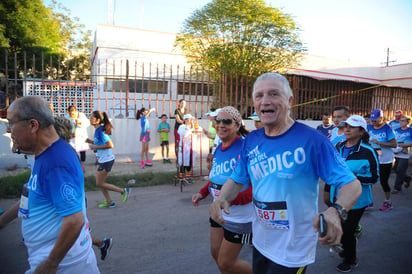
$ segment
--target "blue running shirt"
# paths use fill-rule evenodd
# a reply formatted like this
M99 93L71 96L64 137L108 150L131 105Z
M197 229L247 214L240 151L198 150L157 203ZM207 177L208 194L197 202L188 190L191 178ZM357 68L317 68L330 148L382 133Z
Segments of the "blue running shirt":
M107 142L111 140L111 139L108 134L105 133L104 128L103 126L99 126L101 127L96 128L94 136L94 144L100 146L106 144ZM96 156L99 163L103 163L111 161L115 159L115 157L112 151L112 148L107 148L105 149L97 149L97 151Z
M91 245L92 243L88 228L89 225L86 214L84 184L83 172L77 155L73 148L62 139L60 139L35 158L35 163L31 173L30 179L26 185L28 189L28 207L25 206L24 216L19 214L22 220L22 231L24 242L28 249L29 261L32 270L47 257L54 246L61 228L63 218L78 212L82 210L85 218L85 223L76 241L64 258L60 265L68 265L84 259L92 252Z
M266 136L263 128L249 133L246 138L240 156L239 162L231 176L235 182L248 185L251 180L253 188L253 202L256 215L256 219L253 223L253 244L263 255L276 263L289 267L300 267L314 262L316 250L317 236L312 227L313 218L318 211L318 183L320 178L332 185L341 186L351 182L356 178L346 165L329 140L315 130L299 122L295 122L290 129L280 136Z
M384 124L381 128L377 129L375 129L373 125L368 125L367 129L370 136L370 140L376 139L377 141L382 142L388 142L391 140L396 138L395 134L391 127L387 124ZM385 164L392 163L394 159L394 149L392 148L381 146L370 142L371 146L378 152L379 158L379 163L381 164Z
M232 143L229 147L223 148L221 143L216 149L214 155L212 167L209 177L210 180L209 191L214 200L216 200L220 193L221 188L230 177L238 161L240 152L244 141L244 139L240 137ZM226 214L222 209L222 215L226 221L237 223L246 223L251 222L254 218L252 203L244 205L232 205L230 208L230 214ZM242 191L246 190L249 187L245 185L241 190Z
M398 144L400 143L411 144L412 142L412 128L408 127L408 128L404 130L399 127L395 130L395 134L397 139ZM410 155L411 155L411 151L410 147L408 148L403 148L398 146L398 147L394 149L395 155L396 158L409 159Z

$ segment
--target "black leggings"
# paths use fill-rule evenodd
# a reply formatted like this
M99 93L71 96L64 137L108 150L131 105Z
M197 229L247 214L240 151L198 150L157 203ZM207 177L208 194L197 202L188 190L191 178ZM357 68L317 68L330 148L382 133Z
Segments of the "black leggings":
M390 192L391 190L388 181L391 171L392 167L392 163L387 163L389 164L381 164L379 165L380 173L380 182L384 192Z
M85 162L86 158L86 151L81 151L79 152L80 154L80 158L81 162Z
M341 240L343 250L342 254L345 261L349 263L354 263L357 257L356 254L356 239L354 233L364 212L365 208L361 208L359 209L353 209L348 212L348 217L346 221L342 223L343 234Z

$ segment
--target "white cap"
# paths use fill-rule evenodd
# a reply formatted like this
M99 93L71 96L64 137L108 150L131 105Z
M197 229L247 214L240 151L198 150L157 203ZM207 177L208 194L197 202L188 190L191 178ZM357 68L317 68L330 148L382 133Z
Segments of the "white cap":
M347 124L354 127L361 127L367 130L367 125L366 121L362 116L358 115L352 115L345 121L340 122L339 125L340 126L344 126Z
M217 109L209 114L211 117L216 117L220 111L222 109L220 108Z
M190 114L186 114L183 116L183 120L190 119L191 119L194 117Z
M248 117L248 118L253 120L256 121L260 121L260 119L255 111L251 116Z

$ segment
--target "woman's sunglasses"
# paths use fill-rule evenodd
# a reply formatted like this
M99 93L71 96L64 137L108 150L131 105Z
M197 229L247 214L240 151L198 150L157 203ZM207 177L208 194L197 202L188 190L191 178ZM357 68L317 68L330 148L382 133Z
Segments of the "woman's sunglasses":
M227 118L228 119L215 118L216 124L218 124L222 122L224 125L231 125L233 121L233 119Z

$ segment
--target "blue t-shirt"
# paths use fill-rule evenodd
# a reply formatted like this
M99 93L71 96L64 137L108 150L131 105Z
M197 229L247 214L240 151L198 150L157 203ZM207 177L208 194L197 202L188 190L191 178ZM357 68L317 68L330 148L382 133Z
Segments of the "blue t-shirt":
M98 146L104 145L111 140L110 136L106 133L105 134L104 128L105 127L101 126L97 128L96 128L94 136L94 144ZM99 163L103 163L111 161L115 159L115 157L112 151L112 148L107 148L105 149L97 149L97 151L96 156Z
M159 132L160 140L161 141L167 141L169 140L169 136L170 126L166 121L165 123L161 122L158 127L158 131L163 130L165 128L169 130L168 132Z
M331 143L334 145L336 145L338 143L346 140L346 138L343 132L341 135L338 135L338 131L339 129L340 128L336 127L332 130L332 133L330 139Z
M409 127L404 130L399 127L395 131L396 138L398 144L403 143L407 144L411 144L412 142L412 128ZM408 159L411 153L410 151L410 147L406 148L403 148L399 146L398 147L394 149L395 155L395 157L404 159Z
M356 178L346 165L329 140L320 134L316 130L298 122L294 122L290 129L279 136L266 136L264 128L253 131L247 135L240 156L239 162L231 176L235 182L248 185L251 181L253 188L253 197L256 219L253 223L253 244L263 255L276 263L289 267L297 267L313 263L315 259L317 236L313 229L312 223L315 215L318 211L318 191L320 178L332 185L341 186L351 182Z
M400 121L398 120L393 120L388 123L390 127L394 130L398 129L399 127L400 129Z
M23 199L20 206L19 215L22 219L22 234L29 253L29 263L32 268L44 260L48 256L56 241L62 224L63 218L78 212L83 211L85 223L81 232L78 238L61 263L63 265L72 263L86 257L91 250L91 240L88 228L88 221L86 215L84 185L84 176L78 156L71 146L62 139L60 139L35 158L35 162L31 174L30 178L26 186L28 190L28 199ZM21 215L21 208L25 208L24 215ZM22 203L27 203L27 205L22 205Z
M141 126L141 133L150 133L150 125L148 120L146 116L144 115L143 114L140 118Z
M326 127L325 127L322 122L322 124L321 124L315 129L318 131L329 139L331 138L331 135L334 128L335 128L334 125L331 124L330 126Z
M244 140L241 136L228 147L222 147L222 144L219 144L215 151L211 171L209 175L210 184L209 185L209 192L215 201L220 193L221 188L230 177L239 159L239 154L243 144ZM239 223L250 223L254 218L252 203L250 203L243 205L232 205L230 208L230 214L226 214L222 209L222 215L226 222ZM233 231L229 223L229 226L223 225L224 228L233 232L242 233L239 231ZM248 187L246 184L240 191L245 191ZM249 224L249 229L251 230L251 226ZM241 232L246 233L247 231Z
M396 138L395 134L391 127L387 124L384 124L381 128L377 129L375 129L373 125L368 125L367 128L368 132L370 136L370 140L374 139L380 142L388 142ZM385 164L392 163L394 159L394 149L392 148L381 146L370 142L372 147L378 152L380 165L381 164Z

